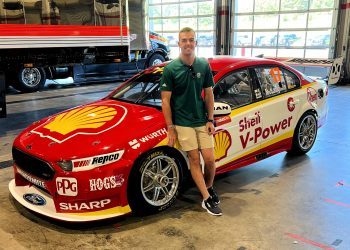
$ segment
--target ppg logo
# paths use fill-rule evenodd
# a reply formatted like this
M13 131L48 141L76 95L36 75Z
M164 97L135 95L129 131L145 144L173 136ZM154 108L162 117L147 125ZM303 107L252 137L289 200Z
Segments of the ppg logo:
M56 178L56 183L57 191L59 195L68 196L77 196L78 192L77 184L77 180L74 178L67 178L60 177Z

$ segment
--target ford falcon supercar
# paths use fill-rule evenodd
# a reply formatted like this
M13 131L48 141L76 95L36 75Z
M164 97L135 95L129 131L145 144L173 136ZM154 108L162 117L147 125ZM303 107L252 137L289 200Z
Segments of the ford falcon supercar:
M9 189L13 197L25 207L40 214L60 220L69 221L90 221L114 217L133 212L140 214L154 213L168 208L176 199L179 188L189 168L186 153L181 150L180 146L167 147L167 129L161 109L161 102L159 86L164 65L158 65L143 71L121 85L105 98L86 105L79 106L35 122L18 135L13 144L14 178L9 184ZM216 129L214 133L216 173L220 174L252 163L281 152L286 151L293 155L305 154L311 149L316 139L318 128L324 124L328 112L327 103L328 88L326 84L314 81L288 66L276 61L256 58L241 58L220 57L208 59L214 76L215 85L213 89L215 100L214 110Z

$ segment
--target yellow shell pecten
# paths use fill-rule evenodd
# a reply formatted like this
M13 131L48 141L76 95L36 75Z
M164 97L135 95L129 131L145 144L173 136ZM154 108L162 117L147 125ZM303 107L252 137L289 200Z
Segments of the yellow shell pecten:
M215 135L214 133L214 147L215 161L218 161L226 157L227 156L227 152L232 142L231 143L231 138L228 132L229 131L223 130L222 131L218 131Z
M117 112L114 108L105 106L89 106L85 107L74 109L56 116L54 120L44 127L52 132L56 132L65 135L73 131L78 129L89 128L98 128L102 126L107 122L113 119L117 113Z

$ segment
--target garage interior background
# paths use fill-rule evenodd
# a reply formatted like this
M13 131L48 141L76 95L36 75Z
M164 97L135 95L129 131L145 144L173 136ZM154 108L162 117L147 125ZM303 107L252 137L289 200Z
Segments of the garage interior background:
M169 39L175 57L178 53L177 47L177 31L186 25L192 27L198 32L198 56L211 56L215 54L228 54L227 48L231 48L230 53L235 56L254 56L262 54L271 57L328 58L333 58L334 52L335 33L337 22L338 1L330 0L315 1L311 0L288 0L284 1L274 0L222 1L181 1L171 0L165 1L149 0L150 29L163 35ZM215 37L220 45L215 51L214 47ZM221 34L231 34L225 39L221 39ZM219 35L214 34L217 30ZM220 24L219 28L216 23Z
M149 0L149 8L150 30L157 32L168 38L171 48L171 55L174 59L178 54L177 35L180 28L186 26L193 27L197 33L198 46L196 55L208 57L218 54L240 56L257 56L285 58L302 58L333 59L342 56L345 60L344 75L347 79L349 75L348 47L349 39L349 3L344 0L262 0L239 0L235 1L221 0L217 1L211 0L198 1L178 0ZM311 62L321 66L329 67L331 60L317 60Z
M0 119L0 186L4 192L0 198L0 249L65 249L75 247L82 249L139 249L156 248L173 249L177 248L188 249L226 248L235 249L350 249L349 238L349 156L348 152L350 135L348 123L350 118L348 97L350 93L349 85L345 86L330 87L329 104L331 108L326 127L320 130L319 137L312 152L304 157L291 159L283 154L220 177L216 181L217 188L223 196L225 216L218 220L213 220L196 205L198 194L193 187L180 196L175 207L165 213L143 218L132 217L84 226L69 227L53 223L44 218L33 215L28 211L9 201L8 183L13 177L11 147L14 138L24 127L41 118L74 106L93 101L103 97L115 88L115 83L101 85L93 85L76 88L67 88L24 94L8 94L9 118ZM206 57L216 54L224 54L254 56L287 57L287 55L307 59L315 56L326 61L343 55L345 62L344 72L349 77L349 19L350 1L310 0L247 0L223 1L149 0L150 28L168 37L174 57L178 54L176 42L178 29L184 26L193 26L197 32L198 46L197 55ZM5 97L5 87L0 91Z

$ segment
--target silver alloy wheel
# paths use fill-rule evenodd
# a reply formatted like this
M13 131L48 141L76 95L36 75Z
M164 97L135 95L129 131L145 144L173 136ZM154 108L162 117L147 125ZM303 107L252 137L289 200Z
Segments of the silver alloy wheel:
M41 74L40 70L37 68L24 68L21 73L21 78L22 82L27 86L32 87L38 86L36 85L40 84L41 78L42 77Z
M164 62L160 59L155 59L152 64L152 66L154 66L162 63Z
M173 159L166 155L162 155L154 158L144 167L141 178L141 191L143 196L148 203L154 206L161 206L166 204L173 198L176 193L178 189L180 180L178 167L176 163Z
M306 115L302 121L301 121L298 133L298 140L300 147L304 150L308 150L313 144L315 140L316 136L317 129L317 125L315 117L312 115Z

